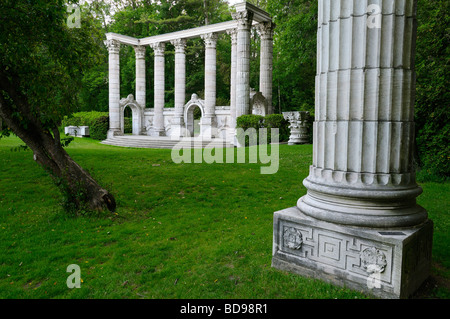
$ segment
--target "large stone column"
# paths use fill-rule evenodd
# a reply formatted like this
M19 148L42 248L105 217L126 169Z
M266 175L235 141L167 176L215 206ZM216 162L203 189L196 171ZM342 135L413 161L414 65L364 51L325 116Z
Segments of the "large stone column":
M229 127L230 127L229 133L227 138L229 142L234 143L236 124L236 82L237 60L237 29L232 29L227 31L231 38L231 66L230 89L230 123Z
M163 116L165 101L165 56L164 58L165 50L165 43L155 43L150 45L154 51L154 108L153 129L151 133L152 136L165 136L164 114Z
M109 116L110 122L108 134L108 138L111 138L117 135L121 135L120 122L120 54L120 42L113 40L107 40L105 43L108 49L109 55Z
M316 101L313 160L309 176L303 181L308 193L299 200L296 207L275 213L273 263L275 267L322 279L384 297L407 297L415 291L428 276L431 262L432 222L427 219L427 211L416 204L416 198L422 191L416 183L413 161L414 133L414 103L415 81L414 61L416 34L416 0L394 1L382 1L375 9L378 15L367 14L374 8L365 1L319 0L318 55L316 85Z
M253 12L246 10L244 11L240 11L232 14L234 20L238 21L237 36L237 53L236 86L236 117L250 113L250 46L251 42L250 33L253 17Z
M186 43L186 39L179 39L171 41L175 48L175 113L171 121L171 136L174 138L179 138L184 136L184 122L183 113L184 107L186 100L186 57L185 53Z
M145 56L146 50L145 46L135 46L136 62L136 100L144 109L146 106L146 67Z
M206 139L214 137L216 132L217 127L215 111L216 101L216 84L217 54L216 50L218 35L215 33L210 33L201 36L205 44L205 113L201 121L201 136Z
M273 114L272 96L273 80L273 32L275 25L271 22L263 22L258 25L258 29L261 41L260 56L260 91L266 99L268 107L268 114Z

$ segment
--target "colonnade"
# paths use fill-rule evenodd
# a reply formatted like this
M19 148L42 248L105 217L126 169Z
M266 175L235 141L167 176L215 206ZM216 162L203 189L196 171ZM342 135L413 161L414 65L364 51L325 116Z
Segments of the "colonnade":
M153 136L166 136L164 115L165 77L165 46L169 41L175 48L175 99L174 112L170 122L171 126L170 135L175 138L183 137L185 127L183 111L186 100L186 44L188 39L198 37L203 39L205 47L205 84L204 103L205 111L201 123L201 137L206 138L214 138L217 127L215 112L216 104L217 46L218 34L225 33L230 34L232 47L229 127L231 132L236 128L236 118L242 115L251 113L250 104L250 42L252 25L256 26L261 38L260 91L266 99L268 107L268 114L272 113L272 105L273 33L274 25L268 15L263 11L247 3L242 3L236 6L236 12L232 14L233 20L226 22L144 39L136 39L111 33L107 34L106 44L109 51L109 101L110 123L109 137L123 134L121 124L120 89L120 44L133 45L136 53L136 101L141 107L143 113L146 108L146 76L145 55L146 47L150 46L154 52L154 113L151 127L146 134ZM134 133L142 135L143 131Z

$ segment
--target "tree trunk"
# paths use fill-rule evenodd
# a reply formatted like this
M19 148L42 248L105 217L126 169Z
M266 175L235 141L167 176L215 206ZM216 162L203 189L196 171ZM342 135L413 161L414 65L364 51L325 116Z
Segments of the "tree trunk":
M46 130L38 120L29 115L28 105L18 102L15 98L16 106L20 111L20 113L25 119L27 125L23 125L23 119L21 123L13 114L15 110L4 103L4 101L0 101L0 114L6 125L34 152L34 160L44 168L50 174L54 181L76 210L87 209L93 211L102 211L107 209L113 213L116 208L116 203L113 195L103 188L79 165L72 159L62 146L60 140L60 135L58 129L55 124L51 134L47 128Z

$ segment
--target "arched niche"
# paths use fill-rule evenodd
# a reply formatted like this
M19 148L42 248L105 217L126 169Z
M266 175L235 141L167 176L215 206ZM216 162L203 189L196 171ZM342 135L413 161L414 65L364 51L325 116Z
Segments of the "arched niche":
M204 100L198 99L200 98L196 95L198 94L193 94L190 101L185 105L184 110L184 120L186 127L186 129L188 136L194 137L195 132L193 131L195 130L194 123L195 125L194 112L195 108L197 107L199 108L201 112L201 116L203 117L205 113L204 104Z
M124 134L124 114L126 106L131 108L132 114L132 135L141 135L143 130L143 121L144 115L143 117L144 108L135 100L133 95L131 93L127 98L120 101L120 125L121 133Z

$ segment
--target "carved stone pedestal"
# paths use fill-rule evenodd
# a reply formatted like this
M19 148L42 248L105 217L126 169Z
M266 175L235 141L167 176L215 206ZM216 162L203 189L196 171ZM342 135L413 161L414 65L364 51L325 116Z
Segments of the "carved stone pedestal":
M296 206L275 213L274 220L273 253L272 266L278 269L296 273L300 275L320 279L333 284L346 287L384 298L407 298L417 290L427 277L430 271L433 224L431 220L412 228L382 230L373 228L345 226L321 221L304 215Z
M309 116L309 112L283 112L284 118L289 121L290 125L290 137L288 143L290 145L305 144L309 143L309 136L308 132L307 121Z

